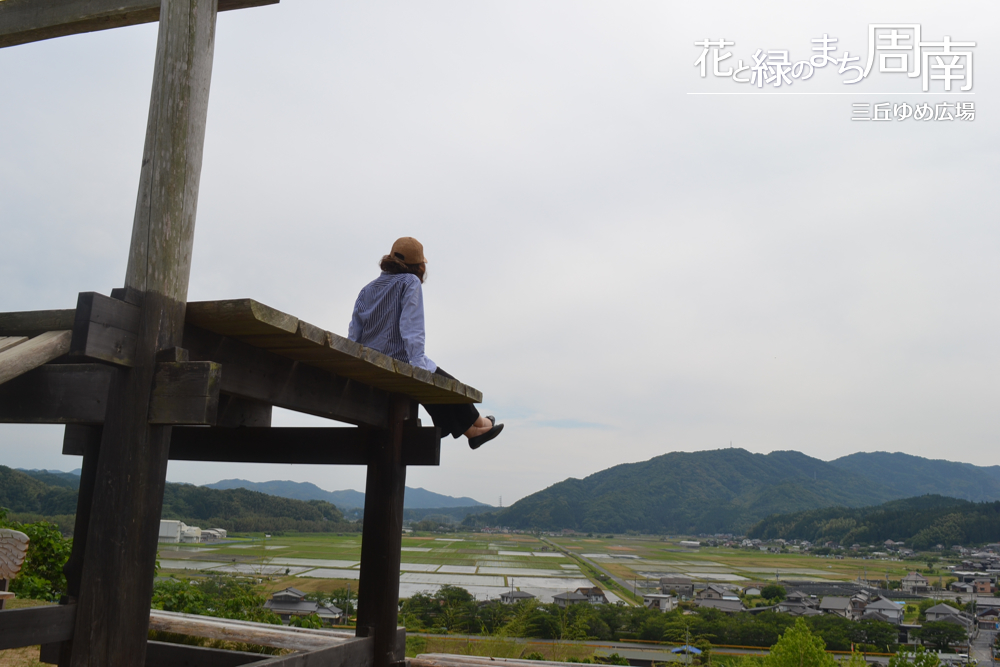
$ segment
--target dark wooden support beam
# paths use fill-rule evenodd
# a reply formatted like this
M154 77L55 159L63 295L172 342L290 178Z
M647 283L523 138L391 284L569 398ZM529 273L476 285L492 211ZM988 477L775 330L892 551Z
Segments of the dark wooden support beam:
M131 367L134 362L135 350L138 331L140 310L138 306L93 292L79 293L74 323L70 355L108 363L124 367Z
M60 642L70 639L73 635L75 619L77 609L75 605L56 605L52 606L27 608L0 611L0 650L47 643Z
M259 662L262 658L262 654L201 647L197 646L150 641L147 645L146 661L144 667L235 667ZM66 643L58 644L43 644L40 648L39 662L57 665L61 649Z
M389 412L389 428L375 433L372 442L372 461L368 466L361 556L357 626L357 635L374 637L374 667L387 667L405 659L405 640L401 645L397 638L397 626L403 509L406 471L403 453L405 449L404 441L417 423L417 402L402 395L392 394Z
M61 310L50 310L11 312L0 313L0 336L22 336L33 337L49 331L64 330L73 330L75 315L75 309L63 309ZM2 0L1 7L10 0Z
M97 468L97 462L102 430L101 426L75 426L75 428L87 433L87 439L82 444L80 453L83 456L71 555L63 568L67 582L67 594L61 604L75 604L80 593L84 556L86 550ZM70 660L72 648L72 640L47 645L56 647L61 653L64 664ZM57 652L51 662L56 663L61 654Z
M3 0L0 4L0 48L74 34L84 33L159 21L160 5L159 0L63 0L59 2L40 2L36 0ZM276 4L279 0L218 0L218 12L272 4Z
M367 429L342 427L212 428L178 426L172 429L169 460L283 464L353 465L367 465L373 463L378 453L377 447L370 446L370 441L377 434ZM407 428L402 454L402 465L435 466L440 464L440 432L436 427ZM84 455L95 443L99 446L99 430L91 427L69 425L65 430L62 454L67 455Z
M141 667L145 662L149 617L159 527L172 427L148 423L159 353L181 345L189 281L215 40L218 0L159 0L159 25L152 90L125 282L141 311L133 367L113 370L98 462L93 500L69 667ZM71 0L33 5L29 0L2 0L6 36L25 41L93 29L93 6L105 0ZM76 17L68 15L67 7L88 8Z
M0 423L100 424L104 422L109 388L114 371L112 367L101 364L44 365L0 385Z
M184 345L193 360L215 361L222 364L224 369L220 387L222 392L247 399L352 424L383 428L387 426L388 393L370 386L340 377L331 373L198 327L189 325L185 328Z
M311 651L276 657L255 663L255 667L371 667L377 664L373 659L373 641L369 638L358 638L336 645ZM405 650L405 633L401 642ZM399 603L395 601L394 608Z
M221 365L213 362L189 362L170 362L157 364L150 404L149 417L149 424L188 424L215 425L218 409L220 378L222 374Z
M271 426L272 406L266 403L223 394L219 398L219 404L216 425L222 427L267 427Z

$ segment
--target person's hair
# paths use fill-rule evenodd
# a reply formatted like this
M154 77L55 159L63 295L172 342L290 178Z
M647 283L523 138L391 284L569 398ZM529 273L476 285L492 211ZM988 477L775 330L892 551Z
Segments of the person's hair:
M422 264L408 264L397 258L391 255L385 255L380 261L380 269L385 272L392 274L401 274L408 273L416 275L423 284L426 274L426 267Z

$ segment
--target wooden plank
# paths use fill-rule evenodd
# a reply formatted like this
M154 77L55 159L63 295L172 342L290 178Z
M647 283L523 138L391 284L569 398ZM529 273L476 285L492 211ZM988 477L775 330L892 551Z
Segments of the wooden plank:
M373 640L369 638L356 638L335 646L320 649L307 653L280 656L254 664L261 667L373 667Z
M62 0L58 2L40 2L36 0L3 0L0 4L0 48L63 36L97 31L159 21L160 3L155 0ZM218 0L218 12L274 4L280 0Z
M151 641L147 643L146 661L143 667L233 667L259 662L262 658L262 654L209 648L180 644ZM43 644L40 648L39 662L49 664L58 664L61 649L69 643L64 642L57 644Z
M260 303L252 299L229 300L200 302L192 302L187 305L186 322L224 335L237 336L246 336L288 333L294 334L298 328L297 318Z
M148 424L157 353L181 345L190 273L214 49L217 5L216 0L160 0L160 17L147 129L141 162L137 199L124 286L133 290L142 310L133 368L115 370L108 397L82 579L69 667L141 667L145 659L157 540L172 427Z
M156 367L148 417L150 424L189 424L214 425L217 419L220 383L222 372L221 364L206 361L158 363Z
M10 349L0 353L0 385L46 363L66 354L69 350L73 332L67 330L46 332Z
M283 464L351 465L368 465L372 460L372 451L369 446L370 434L363 429L342 427L206 428L180 426L172 429L169 460ZM435 427L408 427L402 454L403 466L434 466L440 464L440 431ZM62 455L83 455L99 436L99 429L70 425L64 432Z
M262 658L261 654L241 651L235 651L178 644L150 641L147 645L147 653L144 667L235 667L259 662Z
M342 645L353 640L341 633L335 634L328 631L322 631L241 621L197 615L151 610L149 614L150 629L165 632L213 639L223 641L231 641L304 651L310 651L326 647Z
M206 330L234 338L247 344L389 392L402 393L426 404L482 402L482 393L453 380L442 384L431 374L281 312L250 299L227 300L188 304L187 322Z
M406 422L416 423L418 405L411 399L397 394L392 397L389 418L389 429L377 432L372 442L373 458L367 472L365 506L365 520L363 526L357 625L359 636L370 636L374 638L374 667L387 667L405 658L405 648L398 645L396 634L398 616L399 576L406 469L403 463L404 438L410 429Z
M29 340L29 338L25 336L0 336L0 352L6 350Z
M113 368L98 364L59 364L41 366L0 386L0 423L75 424L99 424L104 421L108 395Z
M0 313L0 336L21 336L34 337L48 331L63 330L71 330L74 324L75 314L75 309L64 309L60 310L46 310ZM3 0L4 4L11 0Z
M385 392L246 344L232 338L216 334L197 327L186 326L184 342L193 360L211 360L221 363L224 369L220 387L222 392L292 410L352 424L384 428L386 424L388 396Z
M138 306L93 292L79 293L73 330L73 336L70 352L74 357L81 357L125 367L131 367L134 362L135 348L138 334L140 310Z
M0 611L0 650L63 641L72 638L77 609L75 605L53 605L55 606L35 607Z

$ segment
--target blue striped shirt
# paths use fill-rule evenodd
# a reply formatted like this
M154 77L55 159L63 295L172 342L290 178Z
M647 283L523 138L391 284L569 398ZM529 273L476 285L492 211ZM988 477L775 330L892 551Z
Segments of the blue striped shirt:
M412 274L392 274L384 273L364 287L358 295L349 329L349 339L399 360L432 372L436 371L437 365L424 354L425 342L425 333L421 283L419 278Z

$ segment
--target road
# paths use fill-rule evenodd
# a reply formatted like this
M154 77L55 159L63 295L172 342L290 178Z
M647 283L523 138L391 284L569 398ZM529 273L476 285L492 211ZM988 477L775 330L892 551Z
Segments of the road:
M992 667L994 664L990 648L996 635L996 631L991 631L981 630L978 637L972 642L970 657L976 660L980 667Z

